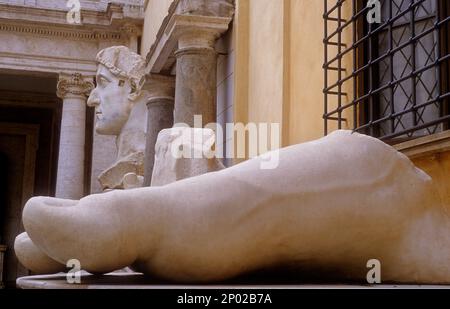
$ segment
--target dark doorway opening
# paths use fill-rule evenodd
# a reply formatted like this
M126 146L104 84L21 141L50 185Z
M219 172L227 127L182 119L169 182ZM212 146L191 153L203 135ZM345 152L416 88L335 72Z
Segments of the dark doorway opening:
M55 94L57 80L55 76L40 76L0 75L0 94L0 166L1 170L0 199L0 245L6 245L3 269L3 280L7 288L14 288L16 279L30 273L18 262L13 249L15 237L24 231L21 216L22 210L25 203L31 196L53 196L55 190L62 104Z

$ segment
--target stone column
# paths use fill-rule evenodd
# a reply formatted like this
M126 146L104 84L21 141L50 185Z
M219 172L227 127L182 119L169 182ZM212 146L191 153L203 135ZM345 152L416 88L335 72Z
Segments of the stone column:
M185 123L192 127L194 126L194 115L202 115L203 125L216 122L216 91L217 69L217 54L215 50L215 42L218 35L210 31L195 30L188 30L181 35L178 42L179 48L175 54L177 59L176 70L175 120L175 123Z
M185 123L194 127L194 115L202 115L203 127L210 123L216 123L217 61L216 40L222 36L228 29L234 13L234 0L180 0L174 14L169 22L171 29L167 32L177 39L178 48L175 52L176 62L176 86L174 123Z
M63 108L61 126L59 152L56 188L55 196L59 198L74 199L81 199L84 195L85 143L86 109L86 101L89 94L92 90L94 86L92 80L84 78L78 73L70 75L61 73L57 88L57 96L63 100Z
M144 186L150 186L152 177L155 157L155 147L159 133L164 129L171 128L174 123L174 104L175 82L174 77L159 75L151 75L145 87L145 88L149 93L149 98L147 102L148 114L145 159L145 163Z

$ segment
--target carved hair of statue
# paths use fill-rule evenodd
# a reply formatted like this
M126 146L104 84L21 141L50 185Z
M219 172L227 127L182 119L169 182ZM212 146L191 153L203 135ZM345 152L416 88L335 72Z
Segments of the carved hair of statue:
M142 88L146 80L145 75L146 62L144 58L124 46L113 46L99 52L96 58L98 64L97 77L97 86L92 92L88 100L88 105L96 108L96 130L99 135L117 135L116 143L118 151L118 156L114 164L99 175L98 179L104 190L111 189L123 189L140 186L143 179L144 168L145 139L147 118L146 93ZM128 183L131 178L133 183Z
M129 79L134 91L139 92L142 88L145 82L145 73L146 63L144 58L130 50L128 47L122 46L114 46L102 50L97 54L96 61L110 70L110 72L119 77Z

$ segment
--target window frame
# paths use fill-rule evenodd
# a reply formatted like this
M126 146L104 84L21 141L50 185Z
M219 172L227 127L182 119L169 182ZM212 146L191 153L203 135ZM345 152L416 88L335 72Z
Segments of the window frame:
M438 55L430 68L421 72L421 68L415 68L413 63L412 71L405 80L411 79L411 83L415 83L422 73L432 68L438 71L436 78L438 86L437 96L426 102L418 102L415 97L416 91L412 94L412 109L408 108L395 112L392 107L388 117L380 115L378 97L380 90L374 87L374 80L380 59L390 59L391 65L393 55L401 49L414 46L413 51L418 41L427 35L428 28L420 33L411 32L406 45L402 43L399 50L393 44L392 29L396 20L407 14L411 15L411 26L415 21L413 11L427 0L412 0L408 8L395 16L392 16L392 7L390 11L390 16L380 24L370 24L365 20L370 8L366 7L367 0L337 0L329 7L330 0L324 0L324 68L324 132L326 136L329 132L329 128L333 125L338 129L342 129L346 121L348 126L352 126L343 115L353 114L353 131L377 137L386 142L394 144L424 136L414 136L415 132L437 125L442 125L442 132L450 129L450 85L449 81L450 69L450 43L449 36L450 4L445 0L436 0L437 10L431 33L436 33ZM441 108L440 115L436 119L412 126L403 130L393 131L389 134L381 134L379 128L382 121L388 121L394 122L398 113L412 113L416 115L419 109L435 103ZM387 52L383 56L376 55L376 49L373 43L380 31L389 31L389 46ZM350 81L353 91L352 98L345 102L346 93L343 84ZM351 2L351 18L343 19L343 6ZM343 33L347 30L352 32L352 40L351 45L347 46L343 39ZM350 54L352 58L352 66L351 71L344 67L342 59ZM399 82L392 79L392 68L390 83L385 89L394 89L393 82ZM333 83L329 81L330 74L335 74L338 80ZM390 105L395 106L395 101L392 95ZM330 53L331 47L336 51Z

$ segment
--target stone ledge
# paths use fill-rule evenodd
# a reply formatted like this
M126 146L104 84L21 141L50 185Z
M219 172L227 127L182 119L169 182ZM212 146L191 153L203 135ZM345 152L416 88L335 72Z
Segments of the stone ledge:
M81 11L83 25L108 27L120 20L133 20L142 23L145 15L143 3L138 5L130 3L126 4L127 1L114 1L102 3L105 5L96 8L82 4ZM60 7L52 5L47 7L41 6L26 6L15 4L10 4L0 1L0 18L7 20L17 20L54 25L58 24L68 26L66 18L69 9L64 5Z
M450 130L443 132L401 143L394 146L397 150L403 153L412 159L426 156L444 152L450 150Z
M64 273L52 275L24 277L17 279L17 287L23 289L369 289L373 288L390 289L416 289L420 288L431 289L450 289L450 285L392 285L388 284L374 285L353 284L339 283L335 284L325 283L318 284L298 283L294 284L260 283L251 282L247 283L240 281L224 284L198 285L188 285L172 284L146 277L138 273L116 273L100 276L95 276L84 273L81 279L81 284L68 284Z

